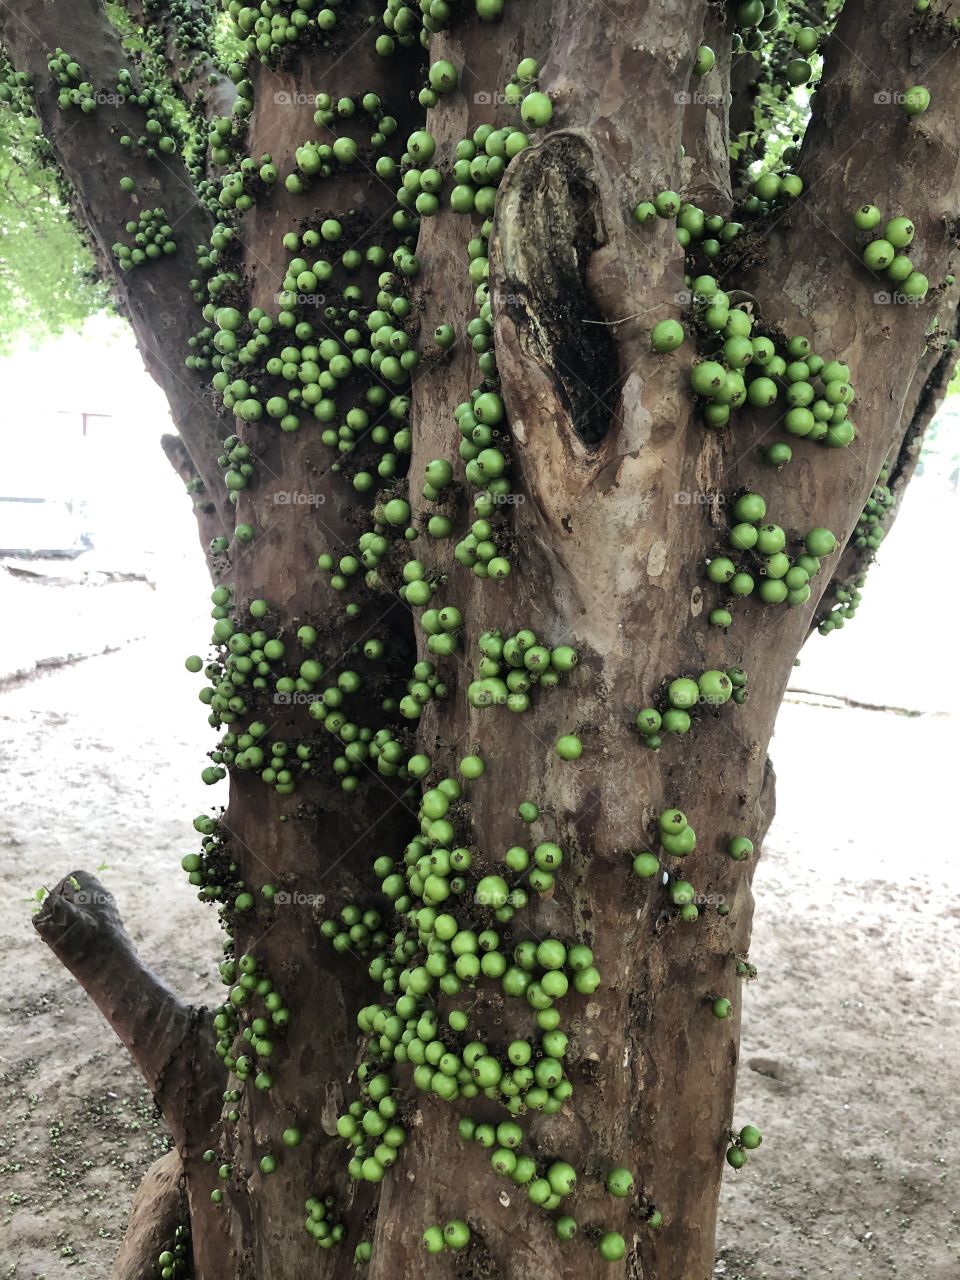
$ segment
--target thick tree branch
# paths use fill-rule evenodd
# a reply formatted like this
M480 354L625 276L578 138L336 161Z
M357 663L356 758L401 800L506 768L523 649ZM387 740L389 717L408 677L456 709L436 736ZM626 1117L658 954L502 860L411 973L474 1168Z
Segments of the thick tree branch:
M891 464L887 484L894 500L883 517L884 534L888 534L899 515L904 494L918 464L926 431L940 406L957 365L958 349L933 352L918 369L905 406L903 433L895 452L888 455ZM846 546L818 610L811 622L811 632L829 615L835 600L836 588L848 588L857 582L874 561L876 553L871 547L858 547L852 538Z
M125 929L113 898L97 878L83 871L74 871L53 889L34 918L35 930L94 1001L131 1056L152 1092L179 1146L188 1147L190 1131L200 1115L212 1119L219 1110L216 1094L222 1076L214 1054L203 1010L187 1005L144 965Z
M160 442L167 459L183 482L192 501L202 548L207 559L209 568L213 568L210 546L213 539L223 532L223 524L182 438L168 433L162 436Z
M118 36L96 0L75 0L67 6L47 1L11 0L0 8L0 34L15 67L33 76L36 108L55 159L73 188L76 215L87 229L105 277L115 275L117 304L132 324L145 365L168 398L174 420L226 529L234 526L216 460L230 425L214 408L200 378L184 366L188 340L200 323L199 314L184 302L190 295L189 282L195 271L193 252L211 233L210 217L198 200L179 155L150 159L136 148L119 145L124 133L136 138L144 131L143 109L116 93L118 71L128 62ZM178 246L176 253L117 274L111 246L124 235L123 224L148 207L162 207ZM88 116L77 109L61 110L57 102L58 88L46 65L57 47L66 49L96 91L113 95ZM120 178L133 177L137 188L130 197L120 192Z
M711 212L729 214L731 206L731 175L729 155L732 71L731 44L726 11L718 7L710 7L706 14L702 41L715 52L716 62L712 71L701 77L693 77L687 90L683 124L683 190L687 200L705 207Z
M743 52L732 59L731 76L731 99L729 115L731 137L736 137L751 130L754 124L754 110L758 86L763 74L763 64L757 56Z
M856 399L850 411L859 435L844 457L843 494L839 493L835 451L801 445L791 466L794 480L778 514L798 528L829 521L831 509L862 510L884 461L907 446L894 472L906 476L912 468L911 455L953 358L935 373L929 338L932 314L940 310L940 327L952 330L956 322L956 296L943 285L955 251L954 222L960 196L960 168L955 147L955 121L950 107L955 69L937 31L917 32L908 13L872 0L848 0L826 52L825 69L798 166L807 190L797 204L746 236L735 252L748 267L742 283L762 302L764 321L787 334L805 334L825 359L838 358L849 366ZM864 239L853 228L851 213L864 203L877 204L885 218L907 213L917 229L910 256L932 285L927 300L914 306L898 301L887 277L871 275L860 260ZM925 83L931 94L931 111L911 120L897 103L898 94L913 82ZM755 438L757 447L771 436L770 420L761 420ZM849 580L853 550L832 574ZM856 516L835 530L842 544L850 538ZM934 378L929 398L922 391L932 373ZM816 590L828 588L826 575Z

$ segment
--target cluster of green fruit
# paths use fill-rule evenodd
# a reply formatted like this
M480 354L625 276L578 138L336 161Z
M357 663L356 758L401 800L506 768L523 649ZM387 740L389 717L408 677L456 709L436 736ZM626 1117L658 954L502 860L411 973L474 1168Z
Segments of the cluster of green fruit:
M772 86L774 99L781 98L795 89L809 85L820 65L818 54L822 33L836 18L835 12L824 16L827 27L819 29L809 26L801 25L781 34L774 46L772 61L775 76L782 73L784 84L776 80ZM781 30L782 24L793 16L785 0L732 0L733 17L738 29L733 36L733 53L759 53L767 42L765 36L773 37Z
M418 43L425 49L429 49L431 35L444 29L459 12L458 6L450 0L420 0L416 9L404 0L388 0L381 18L385 31L375 40L375 50L381 57L391 57L398 48L407 49ZM474 0L475 11L482 22L495 22L502 16L506 0ZM420 96L421 105L431 106L436 104Z
M738 211L745 216L762 218L768 216L779 205L799 197L803 193L804 187L802 180L795 174L788 173L781 175L767 169L757 177L751 185L751 193L743 202Z
M532 1109L554 1114L573 1091L562 1064L568 1047L556 1005L572 990L588 996L601 982L589 948L552 938L522 941L509 950L497 926L508 924L529 899L520 877L534 893L550 893L564 851L550 840L541 840L532 853L519 845L505 852L502 866L515 882L487 869L486 859L457 839L468 811L462 808L463 786L485 776L483 758L468 754L459 763L460 778L442 777L423 791L419 814L421 834L407 845L400 867L387 854L376 858L373 869L398 921L392 940L384 929L374 931L358 905L348 905L321 927L337 952L356 951L368 960L368 974L394 1003L367 1007L358 1014L358 1029L370 1039L358 1075L362 1095L338 1121L338 1131L353 1148L348 1167L352 1176L377 1183L392 1164L405 1137L390 1071L395 1064L412 1063L417 1088L450 1101L485 1096L517 1117ZM541 1036L539 1048L518 1038L507 1047L505 1059L476 1037L469 1039L470 1009L450 1008L442 1029L434 996L455 997L486 982L498 983L505 996L523 999L535 1017ZM500 1146L513 1151L521 1142L522 1130L512 1120L499 1136ZM430 758L414 756L406 763L410 775L425 781L432 769ZM536 821L540 812L534 803L525 801L520 810L525 822Z
M139 89L135 86L131 72L122 68L118 75L116 95L121 102L125 101L140 107L144 112L146 117L142 133L135 138L131 135L123 134L120 138L120 145L131 149L135 145L149 159L153 160L162 155L169 156L178 152L189 153L189 136L185 131L179 119L170 95L161 85L149 83L151 76L146 68L142 74L145 82Z
M466 1011L452 1008L442 1029L435 1009L424 1001L437 980L445 994L452 995L500 972L504 993L515 996L534 987L537 944L518 944L512 966L496 948L496 932L459 929L453 916L422 908L407 915L416 921L417 941L403 929L394 938L394 964L385 964L386 956L375 955L368 966L372 978L386 987L390 981L401 993L392 1006L372 1005L359 1011L358 1026L370 1039L358 1077L362 1095L337 1121L337 1131L352 1149L347 1171L358 1180L380 1182L406 1138L390 1072L391 1065L413 1065L413 1084L422 1091L449 1101L486 1096L516 1117L532 1109L556 1113L573 1091L562 1066L568 1039L558 1028L559 1013L542 991L529 1001L542 1032L539 1051L526 1040L514 1040L507 1048L505 1061L476 1038L464 1043L470 1024ZM511 1120L491 1129L502 1146L518 1147L523 1135L520 1125ZM323 931L333 938L336 950L353 949L353 943L336 943L343 934L334 920ZM413 964L425 939L428 946L424 965ZM435 978L445 954L457 962ZM502 965L480 965L479 957L501 957ZM548 951L564 947L555 940L547 940ZM542 980L551 974L564 976L558 968L543 972ZM430 931L421 930L420 918Z
M306 704L309 716L333 736L340 751L331 760L322 753L344 792L356 792L362 776L375 760L378 773L404 781L418 778L431 769L429 757L409 754L389 728L374 729L355 722L348 713L348 699L363 692L366 677L355 669L345 668L325 683L326 667L313 653L321 637L315 627L303 623L295 635L303 660L293 659L284 640L262 629L244 630L237 619L230 586L222 584L212 592L213 642L220 650L219 658L207 664L196 654L184 661L188 671L204 674L210 683L200 691L200 700L210 708L209 724L219 728L248 718L244 731L224 733L201 776L210 785L222 779L225 767L254 772L281 795L293 794L298 778L316 771L320 761L317 745L309 740L266 742L269 725L255 714L266 693L275 705ZM446 698L448 691L430 660L416 663L402 697L385 696L380 705L384 713L415 721L431 698ZM335 566L331 557L320 556L320 568L337 571L330 581L341 590L361 567L354 557L342 557ZM458 609L450 607L436 611L439 638L446 635L454 647L461 620ZM378 664L389 649L384 640L370 635L352 654ZM247 607L253 622L262 622L272 612L267 601L255 598ZM453 647L434 649L452 653Z
M659 821L658 838L662 851L669 856L683 858L694 852L696 848L696 835L685 814L680 809L667 809L661 815ZM642 879L648 879L658 875L663 871L660 861L654 853L647 850L638 853L633 857L632 866L635 875ZM735 861L746 861L754 852L753 842L747 837L740 835L731 837L727 843L727 853ZM721 915L729 914L723 903L718 903L718 909ZM696 918L696 911L687 914L691 920Z
M426 609L420 615L420 629L426 637L426 647L439 658L448 658L455 653L460 645L460 639L463 617L456 605L449 604L441 609Z
M860 572L851 580L832 589L833 604L825 617L820 621L818 628L820 635L826 635L841 628L855 616L862 599L862 589L866 577L865 572Z
M701 707L719 708L730 700L741 706L747 699L747 677L741 669L732 667L725 670L711 669L702 672L698 678L680 677L665 682L660 694L658 706L648 706L637 713L634 723L641 736L642 744L651 749L661 748L663 734L683 735L689 731L694 720L691 714Z
M523 103L537 88L541 68L537 59L526 57L519 62L515 72L504 87L502 93L503 102L512 107L520 107L523 114ZM531 113L531 106L527 107L527 114ZM552 105L548 108L552 113Z
M374 527L361 533L358 543L359 555L347 554L338 558L327 552L318 555L317 565L322 572L331 574L330 585L334 591L344 592L362 569L366 571L363 581L367 588L376 589L381 583L379 569L388 560L391 549L391 541L402 529L405 540L414 541L417 535L416 529L410 525L411 509L405 498L396 497L377 502L373 512ZM417 560L405 563L402 577L405 584L423 580L425 573ZM414 591L410 603L417 603L418 592Z
M482 124L469 137L461 139L456 145L452 170L453 185L449 199L450 208L462 215L478 214L483 218L491 217L494 210L497 189L511 160L530 145L530 138L523 129ZM524 95L510 94L510 98L518 97L522 123L529 129L542 128L549 124L554 110L548 95L532 89ZM534 59L525 59L518 65L517 82L528 87L531 81L521 79L535 69L539 75L539 69Z
M496 540L505 536L502 519L494 526L490 520L510 506L512 497L510 481L504 473L508 463L504 450L508 441L500 397L493 392L477 389L471 402L457 407L456 416L461 439L459 453L466 464L465 471L468 482L475 487L474 508L479 518L472 523L470 530L455 546L454 554L457 562L472 571L476 577L500 580L510 575L511 564ZM490 403L500 403L500 413L495 428L482 415L490 416Z
M216 729L250 717L244 732L227 731L211 756L213 765L203 770L202 779L210 785L224 777L224 766L256 773L281 795L293 794L297 777L312 771L314 751L311 743L275 741L264 747L269 725L255 718L251 702L271 690L275 703L286 704L298 698L309 704L311 714L331 731L336 722L345 742L363 741L363 730L355 725L343 736L348 720L341 712L337 723L333 718L347 695L358 692L363 679L356 671L342 670L334 683L320 689L325 666L309 655L319 636L314 627L305 624L298 629L297 639L306 656L299 665L296 677L288 673L286 642L262 629L243 630L237 621L229 585L219 585L211 595L214 623L212 639L221 656L206 665L198 654L184 660L188 671L204 674L210 683L200 690L199 700L210 709L208 721ZM272 610L266 600L254 599L247 608L253 622L262 622Z
M32 78L28 73L14 70L4 53L0 49L0 103L10 107L15 114L29 118L35 115L35 100L33 90Z
M176 252L176 243L164 208L144 209L137 220L128 221L125 227L126 233L134 238L132 247L122 242L117 242L111 247L122 270L127 270Z
M147 19L154 17L162 7L173 31L173 43L183 56L172 66L166 57L166 39L163 22L145 22L141 28L144 39L156 58L163 60L164 67L181 88L186 87L202 72L206 71L211 84L218 82L219 72L209 70L210 64L216 61L217 53L214 35L216 12L213 3L198 6L191 0L146 0L142 8ZM185 55L192 55L189 63Z
M453 187L450 197L450 206L462 213L477 211L486 215L492 212L497 186L510 159L530 143L525 133L507 128L497 130L486 124L475 131L472 139L463 139L457 145L452 166ZM399 208L421 217L432 217L440 212L443 176L440 170L431 164L436 154L436 140L428 130L417 130L408 138L406 150L399 161L388 155L381 156L376 163L376 173L386 181L402 179L395 195ZM450 62L442 61L433 64L430 69L431 83L445 88L425 90L433 97L457 87L457 71Z
M412 607L423 608L431 604L439 582L436 576L430 573L421 559L410 559L404 565L402 571L403 584L400 589L400 596ZM439 616L444 613L444 620L449 619L451 633L459 628L461 622L459 610L450 608L436 610L436 621L440 630L445 630Z
M399 700L398 711L405 719L415 721L419 719L425 706L434 698L442 700L447 697L449 691L447 686L440 678L433 663L429 661L421 661L415 664L411 678L407 683L407 693ZM459 611L454 609L440 609L437 614L438 618L444 617L447 624L453 626L454 618L448 615L456 615L457 620L455 625L459 627ZM448 636L454 641L453 631L442 630L437 633L437 637Z
M217 902L236 911L249 911L255 904L254 897L243 880L239 878L239 865L232 859L228 846L221 836L217 820L205 814L194 819L194 827L201 835L201 852L184 855L180 866L187 874L189 883L198 889L198 900L207 903Z
M380 567L389 557L391 543L387 535L393 533L410 519L410 508L405 499L395 498L379 503L374 510L375 523L373 529L365 531L358 540L359 556L349 553L336 560L330 553L321 553L317 562L319 568L330 575L330 585L334 591L343 592L347 590L362 568L366 571L362 582L369 590L376 590L382 587ZM419 561L410 561L411 569L405 565L402 575L405 586L425 578ZM357 616L360 607L352 601L345 606L347 616ZM408 525L405 530L407 540L415 540L417 531ZM395 446L400 450L406 445L405 441ZM414 602L418 593L414 591L410 604ZM400 428L405 434L409 428ZM405 596L405 590L401 587L401 593Z
M190 1280L192 1269L192 1248L189 1225L178 1225L175 1230L174 1237L171 1247L163 1249L156 1259L156 1269L159 1280Z
M284 178L285 189L292 194L302 194L310 191L313 179L327 179L356 163L360 153L358 144L351 136L343 134L330 143L319 143L307 142L297 148L295 154L296 169ZM378 130L383 140L380 145L385 145L387 139L380 126Z
M223 10L232 19L234 32L239 40L248 59L256 58L263 63L275 63L292 46L331 48L330 34L337 26L341 0L328 0L323 7L317 8L313 0L263 0L256 6L244 4L242 0L221 0Z
M733 39L733 53L744 51L756 53L763 47L764 37L777 31L783 20L787 5L781 6L780 0L732 0L730 6L736 29Z
M668 809L661 814L659 822L659 840L664 853L676 857L685 857L696 849L696 836L684 813L678 809ZM696 892L689 882L678 877L670 881L669 875L663 874L664 882L668 883L671 900L679 910L680 919L691 923L699 918L699 909L695 902ZM655 854L647 850L637 853L632 860L633 873L640 879L650 879L662 873L661 863Z
M720 215L708 215L697 205L682 200L676 192L668 189L662 191L652 200L641 201L633 208L633 218L640 226L647 226L659 219L676 221L676 239L684 250L697 248L709 261L719 257L724 247L732 243L743 231L743 224L736 221L729 221Z
M508 1178L518 1187L525 1187L529 1202L548 1214L562 1208L562 1201L573 1193L577 1185L576 1170L566 1161L557 1159L539 1164L535 1158L520 1149L523 1131L516 1122L507 1120L495 1125L465 1117L458 1124L459 1137L464 1141L472 1141L491 1151L491 1166L497 1175ZM632 1174L628 1169L617 1167L608 1172L604 1183L609 1193L619 1199L633 1196L636 1190ZM616 1242L624 1239L616 1232L606 1232L594 1227L590 1231L603 1258L613 1261L623 1256ZM578 1233L578 1222L568 1213L561 1213L553 1219L555 1233L560 1240L569 1241ZM422 1239L429 1253L440 1252L446 1244L455 1248L438 1227L428 1227ZM645 1201L642 1208L645 1224L654 1229L662 1224L662 1216L653 1204ZM465 1244L469 1238L469 1230L466 1237L459 1233Z
M570 645L547 646L541 643L533 629L523 628L505 639L499 630L483 632L479 639L481 658L476 678L467 686L466 697L471 707L505 706L516 714L529 709L531 691L535 686L553 688L560 684L563 676L573 670L578 660L576 650Z
M858 518L851 540L853 546L871 560L882 542L885 534L884 523L895 505L895 498L889 485L891 466L889 462L882 467L873 490ZM849 579L839 583L832 589L832 603L829 612L821 619L818 630L822 636L843 628L845 623L853 618L861 601L866 572L864 568L859 570Z
M820 41L820 32L814 27L802 26L794 34L794 56L786 63L785 74L788 83L794 88L809 83L813 74L813 66L809 60L818 52Z
M216 1010L213 1026L216 1036L215 1049L228 1071L232 1072L240 1086L252 1078L257 1089L265 1092L273 1087L271 1063L276 1047L274 1037L282 1033L290 1023L292 1014L270 979L263 971L256 956L245 953L235 960L229 956L220 963L220 977L225 986L229 987L228 1000ZM237 1036L242 1042L238 1047Z
M745 1125L738 1134L731 1134L732 1145L728 1149L726 1153L726 1161L733 1169L741 1169L747 1161L747 1153L757 1149L762 1141L762 1135L756 1127L751 1125Z
M692 320L699 347L706 357L693 365L690 374L691 390L703 402L701 410L705 425L717 428L728 425L732 412L744 405L767 408L784 401L783 427L790 434L836 448L848 447L856 437L856 428L849 418L849 407L856 398L847 366L814 353L807 338L795 335L784 343L775 332L764 332L750 304L738 305L720 286L715 274L685 275L692 297ZM709 264L744 230L742 222L728 222L719 215L708 216L699 206L683 201L675 191L663 191L651 202L641 202L634 210L634 218L643 226L659 218L677 218L677 239L688 253L700 252ZM756 180L753 193L741 210L747 216L762 216L778 198L796 198L803 190L800 178L765 173ZM651 331L651 348L664 355L680 348L686 337L682 323L672 318L659 321ZM766 448L765 459L777 468L792 460L792 449L781 441Z
M235 229L220 220L214 228L210 237L210 245L199 244L196 249L197 266L201 276L195 276L190 281L190 287L195 302L202 306L204 319L212 322L215 311L215 303L219 296L226 291L233 292L241 283L240 273L236 270L219 270L215 268L224 264L229 250L237 243ZM206 306L209 299L209 312ZM202 280L201 275L208 277ZM217 352L216 359L220 358Z
M929 282L926 276L915 269L912 259L903 251L912 244L915 234L914 223L908 218L900 215L886 221L881 234L878 230L884 218L878 207L868 204L860 207L853 216L854 226L858 231L874 235L862 250L862 262L872 272L877 273L882 271L896 288L896 294L907 301L918 302L925 298L929 289Z
M803 551L792 556L787 551L788 541L786 532L778 525L765 521L767 511L766 502L760 494L749 492L740 496L733 505L733 523L728 533L729 549L739 555L736 561L729 555L716 555L706 562L706 576L712 583L724 585L732 597L747 597L755 591L764 604L785 604L795 607L805 604L812 594L808 582L820 571L822 559L832 554L837 546L837 539L831 531L823 528L812 528L803 539ZM709 618L712 625L729 627L733 616L727 608L711 610Z
M334 258L307 259L299 253L335 245L345 232L341 220L328 218L300 233L288 233L283 242L292 255L277 299L279 310L274 318L256 307L245 314L235 306L217 306L210 300L203 309L204 320L217 326L212 338L213 388L245 422L259 422L265 415L287 431L299 430L301 413L307 411L323 425L322 442L342 454L351 453L359 438L386 450L376 468L380 479L392 480L411 446L406 420L410 402L403 393L420 359L403 324L412 309L401 282L419 273L419 262L404 243L392 255L382 246L370 246L364 254L351 247ZM362 290L355 282L337 286L331 282L340 271L350 276L364 266L382 267L375 309L364 311ZM336 394L357 376L367 383L364 400L343 412ZM320 323L328 336L320 336L314 323L300 317L304 307L320 307L327 289L340 297L342 304L323 306ZM376 476L365 468L357 471L351 483L359 494L376 488ZM282 387L271 395L254 380L255 370L262 366L265 378L281 380ZM268 354L278 338L285 344L273 355ZM392 395L385 384L393 383L399 390ZM384 414L387 423L375 421Z
M304 1203L307 1216L304 1225L305 1229L316 1241L321 1248L328 1249L340 1244L347 1234L347 1225L338 1220L335 1213L336 1203L334 1196L330 1195L322 1198L312 1196ZM371 1246L369 1242L362 1242L356 1248L355 1264L368 1262L371 1255Z
M86 114L92 114L97 108L94 85L82 79L81 66L61 48L57 48L48 63L48 68L55 81L61 86L58 95L58 105L61 110L77 107Z
M254 455L250 446L242 442L239 436L231 435L223 441L224 452L218 456L217 465L224 473L224 481L231 502L235 505L241 491L247 487L254 474ZM247 404L247 397L244 392L249 394L250 388L248 383L237 380L235 387L238 398L231 401L231 407L236 407L241 417Z
M884 536L884 522L895 505L895 498L889 484L891 469L890 463L884 463L873 489L858 518L852 539L853 545L859 549L874 552L879 548Z
M470 1229L466 1222L460 1219L453 1219L442 1226L430 1226L423 1232L423 1241L428 1253L433 1254L442 1252L446 1249L456 1252L465 1249L470 1242L471 1234Z
M787 340L784 356L778 352L774 339L762 334L753 336L755 321L747 309L730 305L728 296L718 289L714 276L694 278L695 318L707 350L707 357L694 364L690 373L690 390L703 401L702 414L706 426L721 427L729 423L731 412L745 404L759 408L771 407L783 396L787 407L782 419L784 429L793 436L814 440L835 448L846 448L856 436L856 428L847 416L856 394L849 380L849 368L837 360L829 361L811 351L809 339L798 335Z
M269 153L262 153L259 163L250 156L243 157L236 169L226 172L221 176L219 190L216 197L217 213L222 217L229 216L231 211L241 214L253 208L257 195L266 187L273 185L279 177L279 173Z
M223 167L229 165L231 159L240 148L246 132L246 126L242 117L230 116L215 116L209 121L207 139L211 162L216 166ZM235 206L218 201L223 207L230 208ZM224 184L221 179L221 192Z

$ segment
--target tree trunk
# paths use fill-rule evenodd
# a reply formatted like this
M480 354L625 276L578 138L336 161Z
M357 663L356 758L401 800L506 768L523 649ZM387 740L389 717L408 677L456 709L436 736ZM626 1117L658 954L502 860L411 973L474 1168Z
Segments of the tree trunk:
M445 173L459 139L517 118L497 97L522 56L538 50L555 117L505 169L488 246L497 376L510 427L497 440L508 457L511 492L490 520L514 571L502 581L479 578L456 561L453 539L428 539L422 528L441 509L463 537L472 519L454 412L483 381L466 328L477 312L466 249L481 224L447 213L421 220L407 331L424 353L412 387L409 501L418 542L395 539L372 584L333 592L316 557L352 555L389 498L409 492L402 477L358 494L348 480L378 458L369 442L338 456L309 419L294 433L234 420L196 375L179 372L186 335L203 322L187 311L190 240L209 241L209 209L192 206L182 253L125 281L122 295L142 342L153 327L164 355L152 365L171 398L189 459L167 447L180 473L201 475L213 499L220 436L235 432L256 457L256 482L241 491L234 516L256 536L212 561L244 629L252 599L270 604L263 626L286 643L285 671L319 655L327 683L348 669L364 681L346 705L356 725L390 729L433 763L425 782L382 775L370 760L354 793L342 788L330 766L343 747L311 717L309 700L256 693L248 712L266 725L265 741L309 746L313 763L292 794L280 794L249 769L232 768L228 810L216 823L223 917L235 957L252 956L292 1015L269 1060L270 1089L222 1073L223 1117L159 1093L182 1157L199 1280L291 1280L352 1275L356 1245L371 1241L370 1280L404 1275L708 1280L713 1270L717 1192L731 1138L750 1117L733 1117L742 980L747 969L756 860L727 856L733 836L761 844L774 812L774 778L766 753L784 688L829 584L862 568L846 543L886 458L900 481L953 366L957 287L948 283L958 195L953 54L938 19L913 20L910 5L849 0L825 51L826 70L798 167L806 194L749 227L710 268L776 342L806 334L815 352L850 365L859 435L847 450L794 439L792 462L777 472L761 454L781 430L782 405L737 413L734 426L707 428L688 386L691 364L708 349L688 303L690 273L669 219L637 227L632 207L670 187L727 216L732 198L727 142L731 22L720 5L511 3L495 27L470 12L432 37L429 56L460 67L460 87L424 112L416 100L427 66L413 47L381 59L364 15L343 9L331 51L299 49L248 67L254 98L247 149L291 173L297 147L317 135L310 95L377 93L398 121L397 138L428 128ZM397 1002L367 971L374 952L329 941L320 924L354 904L379 912L389 938L410 924L392 913L372 863L403 852L419 831L421 795L474 753L487 765L453 808L455 842L473 857L455 912L460 928L497 929L502 951L543 938L590 946L601 983L559 998L571 1094L559 1106L522 1112L523 1145L542 1173L559 1160L576 1169L576 1191L548 1213L491 1168L491 1151L457 1135L460 1117L496 1124L510 1115L492 1096L447 1100L415 1086L411 1064L379 1065L356 1021L361 1008ZM272 312L290 255L282 236L340 217L350 245L394 244L395 182L377 178L360 128L362 162L298 195L279 184L258 194L225 258L242 277L217 302ZM46 80L46 49L63 44L94 81L115 74L119 49L93 0L75 0L69 11L11 1L3 35L17 62L37 75L37 107L93 238L108 246L123 215L83 174L93 147L113 192L126 165L105 122L65 130ZM739 600L730 629L707 623L726 595L703 571L726 548L730 503L747 490L761 493L795 556L810 528L832 529L839 541L793 609ZM470 704L483 633L526 628L548 647L575 646L580 664L555 687L534 689L527 712ZM869 202L914 219L919 261L934 287L923 305L883 305L850 230L852 210ZM487 978L455 995L431 990L448 1053L477 1038L502 1059L511 1040L539 1037L532 1007ZM351 1179L337 1122L377 1070L389 1071L406 1142L381 1183ZM690 730L646 751L633 721L679 677L743 669L748 700L700 698ZM563 866L509 921L473 899L478 877L502 872L505 850L545 842L561 846ZM141 994L120 1001L114 972L91 975L64 956L154 1082L162 1077L138 1052L137 1023L168 998L130 961L125 973ZM464 616L457 653L438 658L402 592L404 562L419 554L436 589L431 607L456 606ZM684 860L660 853L663 873L644 880L630 870L637 853L657 848L660 813L678 808L697 832L696 851ZM402 696L415 662L434 662L448 693L428 700L415 727L381 703ZM343 1238L328 1252L302 1224L308 1199L328 1197ZM423 1231L458 1218L471 1226L467 1252L426 1253ZM922 81L931 92L932 110L912 120L881 96ZM420 497L424 467L448 458L458 479L439 503ZM668 356L651 350L650 327L668 317L687 321L684 345ZM707 104L690 69L703 38L719 48ZM812 764L812 785L835 785L843 764L827 757ZM695 885L700 914L679 911L672 890L681 878ZM630 1169L636 1192L615 1198L604 1183L613 1168ZM612 1231L625 1239L625 1260L606 1262L597 1242ZM47 942L54 910L70 911L68 882L37 922ZM366 265L355 275L370 311L379 270ZM428 336L447 322L461 339L445 353ZM117 945L119 921L104 919L95 950ZM580 1224L576 1240L561 1239L554 1219L569 1212ZM564 734L583 742L579 759L562 759L555 746ZM204 518L233 521L221 487ZM448 1029L445 1015L470 1005L469 1030ZM177 182L141 163L171 202ZM384 662L362 656L371 636L386 642ZM522 801L540 809L532 828L517 816ZM320 635L309 651L295 637L307 624Z

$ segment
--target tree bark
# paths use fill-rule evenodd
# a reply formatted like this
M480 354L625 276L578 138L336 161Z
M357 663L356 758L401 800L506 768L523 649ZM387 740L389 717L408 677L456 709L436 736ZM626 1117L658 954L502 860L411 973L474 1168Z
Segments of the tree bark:
M140 1183L131 1205L129 1223L112 1270L112 1280L156 1280L158 1256L171 1245L181 1218L181 1201L182 1163L176 1151L171 1151L152 1164Z

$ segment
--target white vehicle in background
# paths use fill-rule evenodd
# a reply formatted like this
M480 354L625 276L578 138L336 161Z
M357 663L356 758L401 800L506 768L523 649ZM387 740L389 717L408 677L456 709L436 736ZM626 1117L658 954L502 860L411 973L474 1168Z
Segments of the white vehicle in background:
M74 558L94 547L84 502L67 498L5 495L0 492L0 555L26 558L37 557Z

